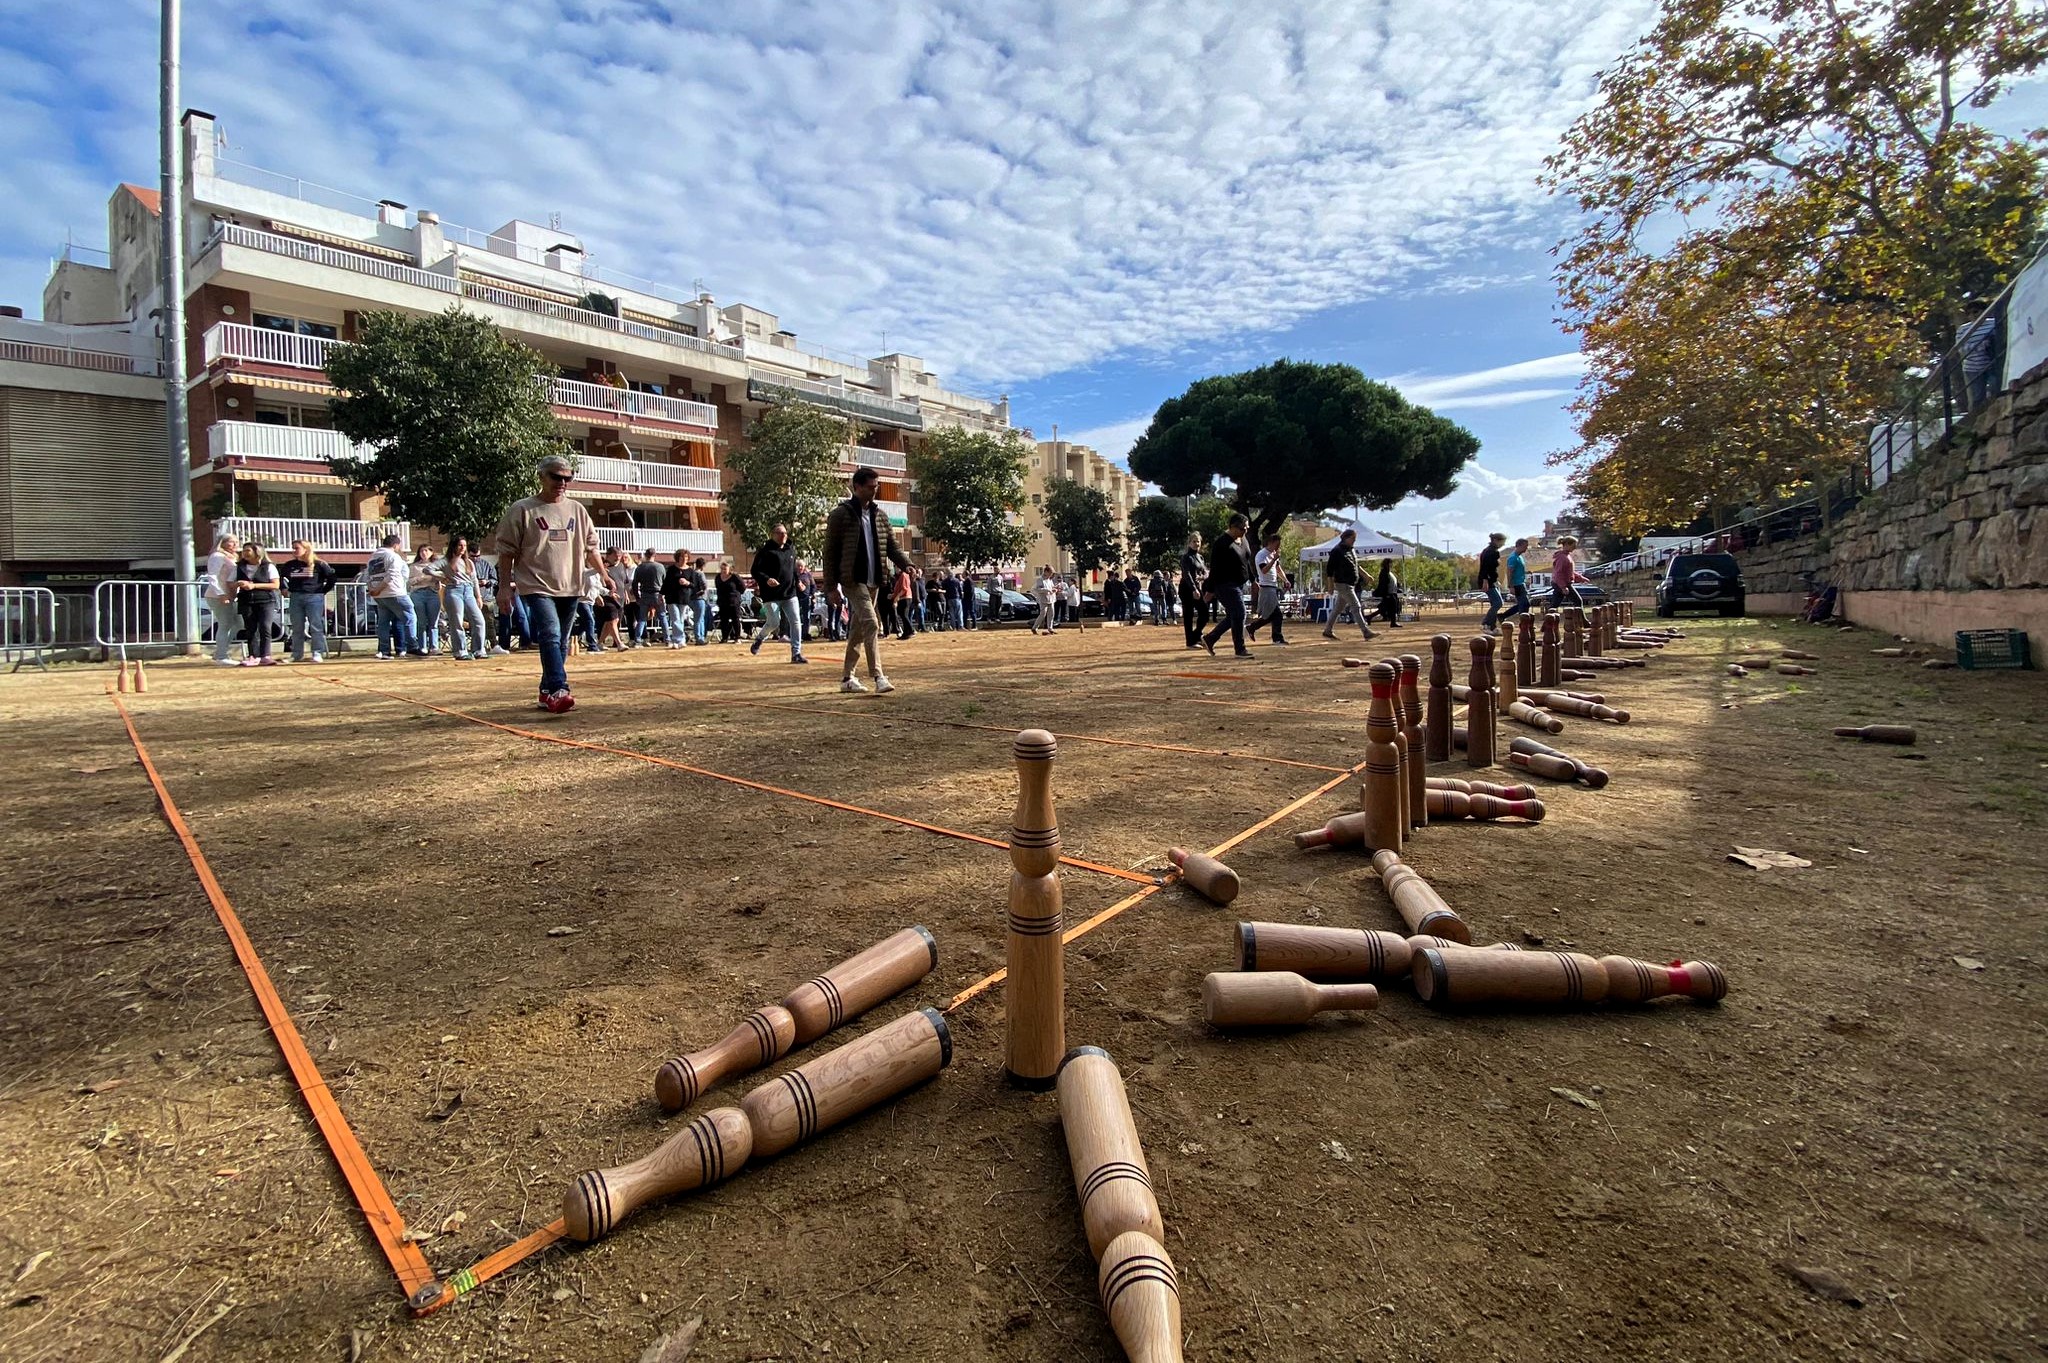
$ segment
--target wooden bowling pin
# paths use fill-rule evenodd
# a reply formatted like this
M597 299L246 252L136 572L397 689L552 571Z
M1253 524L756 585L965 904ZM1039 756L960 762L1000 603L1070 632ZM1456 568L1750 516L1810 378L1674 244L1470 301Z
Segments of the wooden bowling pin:
M1566 682L1582 682L1596 680L1599 674L1591 671L1580 671L1569 669L1560 669L1560 678Z
M709 1047L663 1062L654 1078L657 1101L664 1111L675 1112L694 1102L699 1096L727 1078L768 1065L786 1053L793 1045L796 1032L794 1018L784 1006L769 1005L748 1015L727 1036Z
M1163 1222L1120 1072L1105 1050L1087 1045L1070 1051L1059 1066L1057 1081L1058 1108L1090 1253L1099 1258L1114 1239L1133 1230L1158 1240L1164 1238Z
M1454 791L1431 791L1428 795L1430 817L1434 821L1454 821L1459 820L1492 821L1504 818L1515 818L1535 822L1542 820L1546 808L1538 799L1508 800L1481 794L1466 794Z
M1570 783L1578 781L1578 768L1569 760L1547 754L1534 754L1511 751L1507 756L1508 765L1557 781Z
M1492 657L1494 640L1481 634L1470 640L1471 666L1467 684L1471 693L1466 716L1467 739L1465 749L1467 765L1477 769L1492 766L1495 759L1496 709L1492 692L1494 673Z
M1778 657L1785 659L1804 661L1819 661L1819 655L1791 648L1781 648Z
M1727 675L1738 678L1745 677L1748 675L1748 670L1740 664L1729 664L1726 668Z
M1236 928L1238 968L1242 971L1290 971L1310 979L1351 980L1405 978L1411 954L1407 939L1400 934L1371 930L1259 922L1239 922Z
M129 691L129 668L126 659L117 660L116 693L125 694Z
M1589 701L1570 696L1560 692L1551 692L1549 701L1544 702L1546 708L1560 713L1599 720L1608 720L1618 724L1627 724L1630 720L1629 711L1609 707L1602 703Z
M1397 660L1400 672L1397 694L1397 713L1404 752L1404 774L1408 782L1409 798L1405 805L1411 829L1426 826L1427 820L1424 797L1427 775L1427 740L1425 732L1424 709L1419 687L1421 660L1416 654L1403 654Z
M1530 737L1516 736L1509 744L1511 754L1540 755L1561 759L1572 765L1576 778L1591 789L1601 789L1609 783L1610 775L1605 769L1593 766ZM1538 770L1540 774L1549 774L1529 765L1528 770Z
M1561 670L1562 652L1559 639L1560 632L1558 618L1554 613L1546 613L1542 622L1542 632L1538 681L1542 686L1553 688L1562 685Z
M1903 745L1914 745L1917 736L1914 727L1897 725L1866 725L1861 726L1833 728L1833 735L1839 738L1856 738L1868 742Z
M1705 961L1678 962L1661 965L1620 956L1606 956L1598 959L1608 979L1608 1000L1620 1002L1642 1002L1666 996L1688 997L1704 1003L1714 1003L1726 996L1727 988L1725 976L1717 965Z
M1564 651L1569 657L1596 656L1590 653L1587 644L1583 609L1576 607L1566 607L1564 613Z
M1792 663L1780 661L1773 665L1775 671L1781 674L1791 676L1804 676L1817 675L1817 670Z
M1513 620L1500 622L1495 651L1495 690L1497 694L1497 713L1506 716L1518 698L1518 683L1516 649L1517 627Z
M1054 814L1050 783L1057 740L1043 729L1019 732L1013 746L1020 788L1008 847L1014 870L1009 880L1006 989L1006 1070L1012 1083L1041 1090L1053 1085L1064 1049L1063 898L1057 871L1061 842Z
M1511 719L1522 725L1552 734L1560 733L1564 726L1561 720L1530 703L1518 700L1503 712Z
M1355 669L1369 667L1369 660L1351 657L1345 657L1340 660L1342 668Z
M1561 658L1561 670L1571 669L1586 673L1598 671L1639 668L1645 667L1646 663L1641 658L1607 657L1597 657L1578 655L1569 655ZM1582 676L1581 680L1590 679Z
M913 1011L751 1090L739 1103L752 1130L752 1148L755 1159L768 1159L937 1075L952 1059L952 1041L946 1020L933 1008Z
M1432 655L1425 724L1427 760L1433 762L1450 760L1451 754L1450 731L1452 725L1452 699L1450 688L1452 681L1450 650L1453 641L1449 634L1438 634L1430 640Z
M1552 698L1559 698L1605 704L1605 694L1561 689L1523 688L1520 694L1521 698L1536 706L1547 706Z
M1202 993L1205 1020L1217 1027L1301 1025L1323 1011L1376 1009L1379 991L1371 983L1315 984L1297 973L1281 971L1251 972L1212 972L1204 978Z
M1301 832L1292 835L1295 846L1303 849L1325 846L1344 846L1360 842L1365 839L1370 815L1362 810L1332 818L1320 829Z
M938 951L934 935L924 926L913 926L897 932L794 989L779 1002L790 1013L795 1025L794 1045L805 1045L920 980L937 965Z
M1516 638L1516 661L1518 689L1536 685L1538 681L1536 640L1538 632L1538 623L1534 617L1526 615L1521 618Z
M739 1171L753 1152L753 1131L746 1114L738 1107L719 1107L701 1114L643 1158L614 1168L589 1171L578 1175L564 1196L562 1210L566 1236L582 1243L605 1236L627 1214L649 1203L718 1182Z
M1422 949L1411 958L1411 973L1417 997L1439 1007L1481 1004L1537 1004L1568 1005L1598 1002L1607 996L1608 982L1604 969L1596 959L1579 953L1538 951L1505 952Z
M149 691L148 683L143 661L137 658L133 665L133 678L132 691L137 694L145 694Z
M1179 847L1168 849L1168 859L1182 870L1182 882L1217 905L1226 905L1236 898L1242 888L1237 873L1219 860L1206 854Z
M1400 838L1404 844L1413 833L1414 827L1407 741L1399 690L1401 670L1398 658L1390 657L1380 661L1393 669L1393 684L1391 698L1391 713L1393 728L1391 739L1398 761L1396 789L1398 793ZM1361 811L1371 808L1371 798L1367 793L1371 788L1370 777L1361 784ZM1371 732L1370 715L1368 711L1368 739Z
M1181 1346L1181 1314L1177 1278L1172 1261L1158 1238L1136 1230L1120 1235L1102 1250L1098 1275L1098 1291L1111 1326L1130 1363L1182 1363Z
M1414 953L1427 949L1448 950L1518 951L1526 949L1521 946L1504 942L1498 942L1481 946L1459 942L1438 936L1418 935L1405 939L1411 951L1411 967Z
M1380 851L1372 857L1373 867L1379 874L1397 912L1411 934L1430 935L1467 943L1471 940L1470 929L1423 878L1392 852Z
M1428 789L1454 791L1464 794L1481 794L1509 800L1534 799L1537 795L1535 788L1526 784L1502 784L1484 781L1449 778L1430 778Z
M1382 661L1370 668L1371 698L1367 717L1366 770L1363 783L1364 840L1368 849L1399 849L1408 831L1404 772L1394 712L1397 666Z

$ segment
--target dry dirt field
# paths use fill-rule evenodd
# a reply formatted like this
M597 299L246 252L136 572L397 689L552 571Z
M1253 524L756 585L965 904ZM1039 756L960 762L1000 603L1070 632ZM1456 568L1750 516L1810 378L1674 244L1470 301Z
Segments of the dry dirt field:
M1285 836L1356 805L1349 779L1233 850L1246 890L1229 910L1167 887L1069 946L1067 1042L1103 1045L1122 1066L1165 1213L1191 1360L2040 1359L2048 1345L2048 930L2043 927L2048 711L2039 674L1939 672L1871 656L1883 637L1718 619L1601 689L1636 715L1627 727L1573 719L1555 743L1614 771L1605 791L1554 787L1541 825L1434 825L1409 857L1486 940L1721 964L1727 1002L1451 1016L1390 985L1379 1009L1270 1035L1217 1035L1200 1020L1200 977L1228 965L1239 918L1394 928L1390 902L1358 852L1298 852ZM1014 795L1010 731L1038 725L1063 734L1054 786L1068 854L1119 868L1162 868L1169 844L1219 845L1361 759L1366 683L1311 631L1245 665L1182 651L1176 629L931 636L887 648L895 696L839 697L828 644L808 670L731 649L607 656L576 667L580 708L558 719L531 710L532 664L350 663L229 673L196 663L156 666L134 721L355 1132L436 1271L446 1276L552 1219L574 1173L639 1155L677 1128L651 1102L651 1071L853 950L913 922L937 935L937 970L836 1037L948 1000L1002 963L1004 851L637 759L638 753L1001 839ZM1088 1360L1119 1357L1097 1304L1054 1102L1003 1083L999 989L956 1009L951 1069L897 1101L716 1187L637 1214L595 1246L556 1245L428 1317L414 1319L289 1077L216 915L164 820L109 698L105 669L0 678L0 804L7 832L0 923L0 1359L146 1360L219 1360L635 1360L656 1337L703 1317L693 1359ZM1817 652L1819 676L1728 678L1722 663L1752 643ZM1132 882L1068 869L1070 924L1127 897ZM1912 750L1835 741L1831 724L1915 723ZM1810 868L1758 872L1726 859L1737 844L1797 853ZM464 715L624 749L615 755L535 741ZM1473 616L1394 633L1400 652ZM734 1102L757 1074L699 1103Z

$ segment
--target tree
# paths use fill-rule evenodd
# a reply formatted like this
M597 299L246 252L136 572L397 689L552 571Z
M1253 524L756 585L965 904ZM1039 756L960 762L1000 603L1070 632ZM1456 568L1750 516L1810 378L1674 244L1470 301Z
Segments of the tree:
M1317 516L1338 507L1361 504L1382 511L1415 494L1436 500L1456 489L1456 474L1478 449L1478 440L1463 428L1405 399L1393 388L1366 379L1354 366L1280 361L1255 370L1199 380L1160 408L1130 454L1131 471L1171 495L1207 492L1220 477L1235 486L1231 504L1251 519L1255 537L1275 531L1292 515Z
M1191 530L1201 535L1204 545L1210 544L1224 533L1232 510L1231 502L1221 497L1210 494L1195 498L1190 509L1189 518Z
M909 471L917 481L926 537L944 544L952 566L969 569L1014 561L1028 551L1031 535L1015 520L1025 501L1026 448L1018 432L994 433L945 426L928 434L921 449L910 456Z
M821 408L799 400L769 407L748 431L748 443L728 449L725 465L735 476L723 496L726 525L749 547L766 543L775 524L786 524L798 556L815 564L823 546L823 522L828 511L846 492L837 467L849 435L847 422Z
M1072 556L1077 571L1084 574L1119 561L1124 546L1115 528L1111 504L1105 492L1069 479L1054 479L1050 483L1043 507L1044 521L1055 542Z
M373 449L366 457L341 456L331 460L335 472L354 485L380 493L394 516L478 541L511 502L534 491L534 467L542 456L567 452L550 407L547 384L554 367L537 352L506 337L488 320L452 307L444 314L421 316L375 311L361 315L359 340L333 346L325 370L340 393L330 404L335 427L349 440Z
M1182 498L1151 496L1140 500L1130 514L1130 535L1138 568L1143 571L1174 568L1190 532L1190 516Z

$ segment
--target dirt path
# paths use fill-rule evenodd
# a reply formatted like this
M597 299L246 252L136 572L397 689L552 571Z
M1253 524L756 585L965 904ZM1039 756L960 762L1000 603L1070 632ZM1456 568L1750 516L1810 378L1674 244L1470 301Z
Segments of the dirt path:
M1615 772L1607 790L1552 789L1543 824L1432 826L1410 858L1484 938L1724 966L1728 1002L1536 1015L1445 1016L1388 987L1379 1010L1271 1036L1219 1036L1199 1019L1200 977L1227 964L1238 918L1397 926L1362 856L1296 851L1284 835L1356 805L1351 781L1231 853L1247 889L1227 912L1171 887L1070 946L1068 1041L1107 1047L1128 1082L1180 1271L1190 1359L2040 1358L2048 1047L2041 906L2048 736L2038 675L1935 673L1869 655L1877 636L1718 620L1605 688L1636 714L1627 727L1571 719L1558 744ZM638 1156L673 1130L648 1099L650 1071L841 956L914 921L938 936L939 968L844 1035L946 999L1000 965L1007 857L998 849L642 761L653 757L1000 840L1014 799L1007 735L1030 724L1062 732L1057 799L1068 855L1142 874L1175 842L1212 846L1319 786L1362 756L1364 680L1318 639L1238 665L1183 652L1175 630L930 637L890 649L891 698L839 698L831 673L720 649L594 659L577 670L581 707L563 720L533 712L529 666L351 665L229 673L197 665L158 666L135 720L350 1121L435 1268L447 1274L552 1218L575 1171ZM0 681L0 783L10 836L0 980L0 1270L13 1276L0 1328L3 1359L160 1358L203 1323L186 1359L634 1359L657 1334L703 1315L696 1359L1111 1359L1051 1096L1021 1097L1002 1082L999 990L954 1013L955 1063L939 1080L809 1146L631 1220L597 1246L553 1249L426 1320L409 1320L102 693L105 671ZM1761 642L1818 652L1820 676L1726 678L1721 662ZM1063 876L1070 923L1130 895L1135 882L1071 867ZM1838 742L1829 725L1915 723L1914 750ZM1796 852L1812 867L1760 873L1725 860L1736 844ZM605 754L537 742L414 703L621 749ZM1787 1269L1831 1273L1861 1306L1820 1296Z

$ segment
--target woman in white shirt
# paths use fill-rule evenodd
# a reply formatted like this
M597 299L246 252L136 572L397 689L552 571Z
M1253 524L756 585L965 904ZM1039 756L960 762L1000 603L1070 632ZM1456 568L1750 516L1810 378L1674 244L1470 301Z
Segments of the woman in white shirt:
M1039 609L1031 629L1033 634L1054 632L1053 607L1055 596L1059 590L1057 582L1049 572L1043 572L1036 583L1035 594Z

